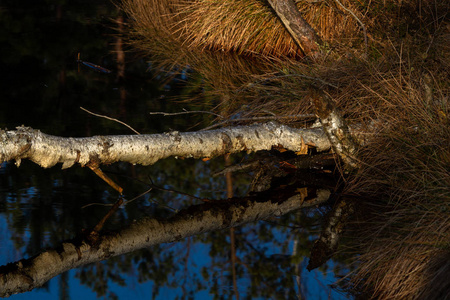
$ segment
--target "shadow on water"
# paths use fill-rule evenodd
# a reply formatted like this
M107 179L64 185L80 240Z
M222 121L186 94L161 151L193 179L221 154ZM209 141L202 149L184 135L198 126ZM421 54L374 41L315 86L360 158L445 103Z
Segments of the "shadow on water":
M63 5L50 1L43 3L32 1L4 1L0 10L0 35L6 44L0 51L1 74L0 89L1 98L7 103L0 111L0 127L10 129L23 124L50 134L65 136L85 136L113 134L131 134L130 130L116 122L92 116L81 110L80 106L97 113L120 119L142 133L151 133L172 130L187 130L202 122L202 116L182 116L171 118L149 115L150 111L176 112L187 106L166 101L170 95L184 93L182 84L177 90L163 82L154 80L154 75L147 71L149 66L144 60L130 59L126 63L126 76L117 76L120 67L111 45L117 42L114 29L116 18L120 16L117 9L107 1L72 1ZM129 298L143 297L166 298L229 298L236 294L232 282L229 231L220 231L201 234L175 243L158 245L67 272L52 280L42 288L13 298L58 298L62 299L86 297ZM93 227L104 215L110 204L117 200L117 194L86 168L75 167L65 170L57 168L43 169L25 160L18 169L13 163L3 164L0 169L0 231L3 238L0 248L1 265L34 255L40 251L73 237L84 229ZM326 211L311 209L235 228L237 262L236 267L238 293L243 298L263 298L292 299L301 294L308 299L336 299L342 297L327 286L336 280L336 273L346 268L344 259L332 261L312 273L306 271L307 260L313 239L318 235L320 219ZM218 158L207 162L200 161L167 159L149 167L133 166L121 164L105 167L105 171L125 188L125 198L130 199L146 191L152 182L159 187L122 208L107 224L107 230L121 229L134 220L147 216L167 217L176 210L198 203L198 199L164 190L175 190L201 198L216 199L226 198L225 179L211 174L224 168L224 159ZM235 196L244 196L248 192L253 172L234 175L233 182ZM81 53L84 59L112 71L109 75L86 68L78 70L77 53ZM248 158L235 156L236 163Z

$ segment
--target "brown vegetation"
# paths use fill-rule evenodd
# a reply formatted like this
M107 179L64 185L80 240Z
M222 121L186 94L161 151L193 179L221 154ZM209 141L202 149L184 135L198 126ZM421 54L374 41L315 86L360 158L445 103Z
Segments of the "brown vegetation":
M361 167L348 180L346 190L348 194L357 195L364 216L351 231L352 241L348 246L359 255L356 270L348 278L348 285L354 293L365 293L366 297L385 299L442 299L449 296L450 214L450 24L449 19L450 1L394 0L378 0L366 2L344 1L297 1L299 9L326 44L322 50L322 56L313 63L300 57L300 51L274 14L263 1L163 1L124 0L124 8L133 20L130 43L162 60L164 66L189 65L203 76L205 91L202 99L213 99L210 106L221 105L220 113L241 111L243 117L271 115L281 116L314 112L307 90L312 86L322 89L333 99L349 123L365 128L367 144L357 152ZM367 31L368 47L364 43L363 23ZM296 121L304 126L304 119Z

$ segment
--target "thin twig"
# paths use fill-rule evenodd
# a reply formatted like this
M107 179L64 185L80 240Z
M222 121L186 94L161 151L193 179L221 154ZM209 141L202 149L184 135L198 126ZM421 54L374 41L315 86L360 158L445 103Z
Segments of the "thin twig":
M337 4L339 4L342 9L343 9L352 15L357 21L360 25L363 30L365 46L365 56L367 59L368 53L368 46L367 33L366 28L363 22L349 9L344 6L339 0L335 0Z
M121 194L118 199L107 213L94 228L92 231L93 235L91 236L95 238L97 235L94 233L98 233L103 227L105 223L118 209L123 203L123 197Z
M201 198L190 194L175 190L168 189L161 187L158 186L154 184L154 183L150 176L149 179L151 183L151 185L150 186L154 188L159 190L164 191L181 195L185 196L202 201L204 202L209 200L210 199Z
M242 122L247 121L245 122L252 121L271 120L290 119L297 119L316 118L316 114L301 114L299 115L275 116L255 117L244 118L234 119L229 119L218 123L207 127L200 130L201 131L208 130L230 123Z
M153 115L157 115L170 116L186 114L200 113L211 114L216 116L220 118L224 118L223 116L209 111L188 111L183 108L183 111L181 112L170 113L162 112L151 112L148 114Z
M124 206L133 201L141 197L150 192L153 188L151 188L149 189L143 193L137 196L130 200L125 200L122 204L122 206ZM109 203L108 204L102 203L92 203L85 205L81 207L83 209L87 207L95 205L102 206L112 206L115 204Z
M103 172L98 166L98 164L94 163L90 163L86 165L95 173L95 174L106 182L110 186L120 193L121 195L123 191L123 188L116 183Z
M80 108L88 113L98 117L100 117L117 122L127 127L134 132L139 135L141 134L133 128L127 124L121 121L114 118L109 117L107 116L94 113L82 107L80 107Z

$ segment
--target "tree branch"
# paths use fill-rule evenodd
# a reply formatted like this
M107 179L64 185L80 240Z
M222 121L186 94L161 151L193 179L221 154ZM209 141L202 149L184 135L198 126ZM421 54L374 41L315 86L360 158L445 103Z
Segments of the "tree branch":
M261 150L269 150L274 146L279 145L288 150L299 151L301 147L300 141L302 137L306 144L315 146L319 152L330 148L330 144L322 128L298 129L272 122L268 123L224 128L215 130L196 132L172 132L160 134L127 135L119 136L98 136L82 138L67 138L48 135L28 127L19 127L14 131L0 131L0 162L16 160L16 165L20 165L21 159L29 159L45 168L51 167L58 163L63 163L62 168L68 168L77 163L83 166L89 163L102 164L109 164L120 161L136 164L151 165L161 159L173 156L200 158L207 157L213 157L242 151L253 152Z

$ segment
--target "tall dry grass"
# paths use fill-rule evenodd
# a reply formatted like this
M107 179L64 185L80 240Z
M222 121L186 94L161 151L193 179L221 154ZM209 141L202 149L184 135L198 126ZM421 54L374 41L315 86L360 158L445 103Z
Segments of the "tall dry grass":
M358 259L358 266L350 281L352 287L356 287L377 299L444 299L450 295L449 265L450 245L450 108L448 101L449 91L445 82L432 81L433 94L429 94L429 86L418 76L407 77L403 74L378 74L384 85L384 91L367 89L383 99L385 110L376 112L379 127L370 141L358 154L363 166L348 185L348 192L359 195L372 208L370 221L366 219L358 224L359 230L352 231L354 245L360 255Z
M151 55L153 60L159 62L159 69L170 70L177 66L189 66L203 76L204 94L215 99L221 113L232 114L244 105L248 106L247 116L256 116L262 111L278 115L304 113L305 105L299 105L299 97L303 97L305 93L290 95L283 82L302 82L306 77L293 78L290 66L301 58L301 52L274 13L263 0L227 1L207 0L200 1L186 0L123 0L121 6L130 18L129 42L133 47ZM337 8L333 1L330 6L324 2L310 3L301 1L296 4L324 40L330 44L337 39L342 44L351 45L361 43L363 38L356 20L350 15ZM360 19L365 17L356 8L352 1L343 0L344 5L355 10ZM280 97L293 96L292 101L281 106L277 104Z
M241 113L241 117L276 115L311 114L315 111L308 99L308 88L312 85L322 88L332 97L350 124L359 126L366 134L366 143L358 152L362 167L348 178L346 192L358 196L363 216L352 229L350 240L342 249L354 252L357 259L356 270L348 276L348 285L353 293L364 293L364 298L389 299L443 299L450 296L449 278L450 232L450 26L449 17L450 1L403 0L341 1L366 27L369 39L368 50L364 44L364 37L358 21L334 1L296 1L307 20L327 44L322 56L313 63L301 59L299 50L274 14L262 1L180 0L123 0L123 7L131 19L129 43L149 54L165 69L188 65L202 76L203 94L216 100L210 104L224 114ZM304 126L306 121L300 118L297 123ZM368 57L363 57L367 49Z
M353 12L354 16L344 10L336 1L296 1L300 11L325 42L324 56L312 65L300 58L301 53L273 11L262 0L164 0L123 0L121 5L130 18L128 41L132 46L152 56L152 60L159 63L158 69L172 70L177 66L189 66L202 76L203 92L200 99L211 98L211 109L215 107L223 114L230 115L246 106L245 117L268 115L286 115L311 113L312 109L305 93L309 84L322 85L336 93L336 87L343 90L335 96L343 103L347 103L353 92L346 94L345 89L352 88L353 76L362 77L368 72L357 70L368 66L360 59L365 52L363 31L357 20L365 24L369 37L369 59L379 62L393 46L398 47L398 36L408 36L408 30L421 30L429 34L439 26L439 16L435 16L436 10L443 11L442 4L412 0L407 1L387 0L377 0L366 3L347 0L339 1L344 7ZM355 104L353 116L360 115L361 104Z

